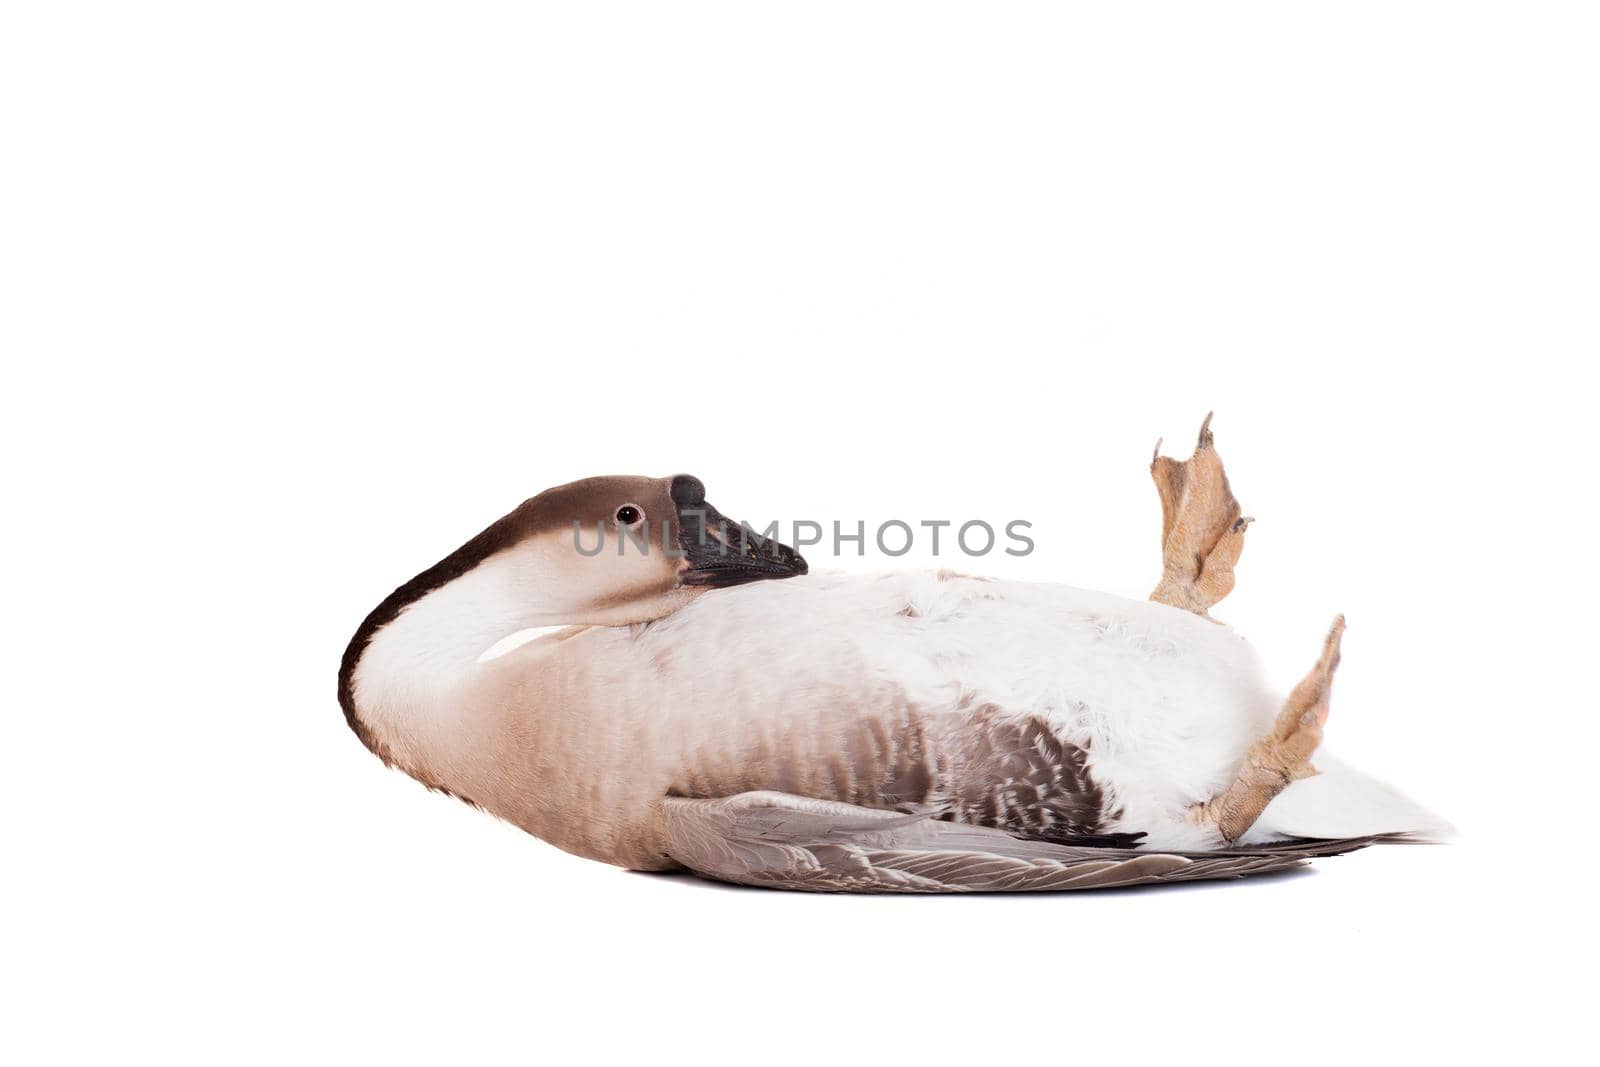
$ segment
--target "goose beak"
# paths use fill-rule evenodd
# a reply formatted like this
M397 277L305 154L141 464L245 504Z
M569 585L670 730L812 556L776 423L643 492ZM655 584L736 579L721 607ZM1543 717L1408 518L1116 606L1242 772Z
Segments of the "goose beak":
M678 511L679 544L683 554L679 577L681 585L721 588L762 580L787 578L806 574L809 566L793 548L758 534L749 528L729 520L704 500L704 484L690 475L678 475L672 479L671 494Z

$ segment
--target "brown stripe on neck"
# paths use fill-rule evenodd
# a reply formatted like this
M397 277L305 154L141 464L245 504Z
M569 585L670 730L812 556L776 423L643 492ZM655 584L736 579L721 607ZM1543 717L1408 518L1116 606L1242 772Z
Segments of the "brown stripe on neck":
M390 766L394 763L390 751L362 719L353 693L353 678L362 656L378 632L396 619L407 606L469 572L489 557L520 542L539 526L533 498L498 520L449 555L393 591L369 613L356 631L343 654L338 679L338 698L348 725L365 746ZM448 792L434 783L424 782L433 788Z

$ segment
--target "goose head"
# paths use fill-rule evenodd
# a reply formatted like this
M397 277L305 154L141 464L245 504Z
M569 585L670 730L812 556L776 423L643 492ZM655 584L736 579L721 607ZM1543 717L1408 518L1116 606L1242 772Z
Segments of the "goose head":
M763 580L780 579L806 574L808 564L795 550L725 517L706 500L704 483L689 474L658 479L619 476L591 478L550 489L529 500L485 532L505 557L503 571L525 579L529 602L537 602L542 619L565 625L623 625L661 618L707 591Z

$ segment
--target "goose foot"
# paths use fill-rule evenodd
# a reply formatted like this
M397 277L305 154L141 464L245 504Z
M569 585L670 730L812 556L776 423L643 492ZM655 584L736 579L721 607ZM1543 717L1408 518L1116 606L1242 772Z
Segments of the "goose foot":
M1236 778L1223 792L1192 810L1198 821L1213 824L1226 843L1233 843L1253 825L1269 802L1292 782L1318 773L1309 760L1322 741L1324 725L1328 717L1332 680L1340 660L1340 649L1345 623L1343 616L1337 617L1325 640L1323 651L1316 665L1291 692L1270 733L1252 745Z
M1163 577L1149 599L1205 616L1210 607L1225 597L1234 585L1233 569L1243 549L1245 529L1254 520L1241 515L1241 509L1230 488L1209 427L1212 415L1208 413L1201 427L1194 453L1188 461L1177 461L1160 455L1160 440L1150 468L1163 506Z

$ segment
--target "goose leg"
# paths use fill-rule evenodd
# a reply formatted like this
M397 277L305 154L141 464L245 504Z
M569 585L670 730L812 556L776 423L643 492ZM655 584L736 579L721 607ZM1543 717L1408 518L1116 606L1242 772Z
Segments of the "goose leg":
M1161 498L1163 514L1163 576L1149 599L1201 615L1230 592L1234 584L1233 568L1242 551L1245 530L1252 519L1241 516L1241 509L1230 488L1209 427L1212 415L1208 413L1201 427L1195 451L1189 460L1177 461L1160 455L1160 440L1150 470Z
M1332 680L1340 658L1340 646L1345 625L1342 614L1334 621L1317 664L1291 692L1270 733L1252 745L1234 781L1218 795L1192 810L1199 821L1213 824L1226 842L1233 843L1254 824L1269 802L1293 781L1317 774L1309 759L1321 742L1324 724L1328 716Z

